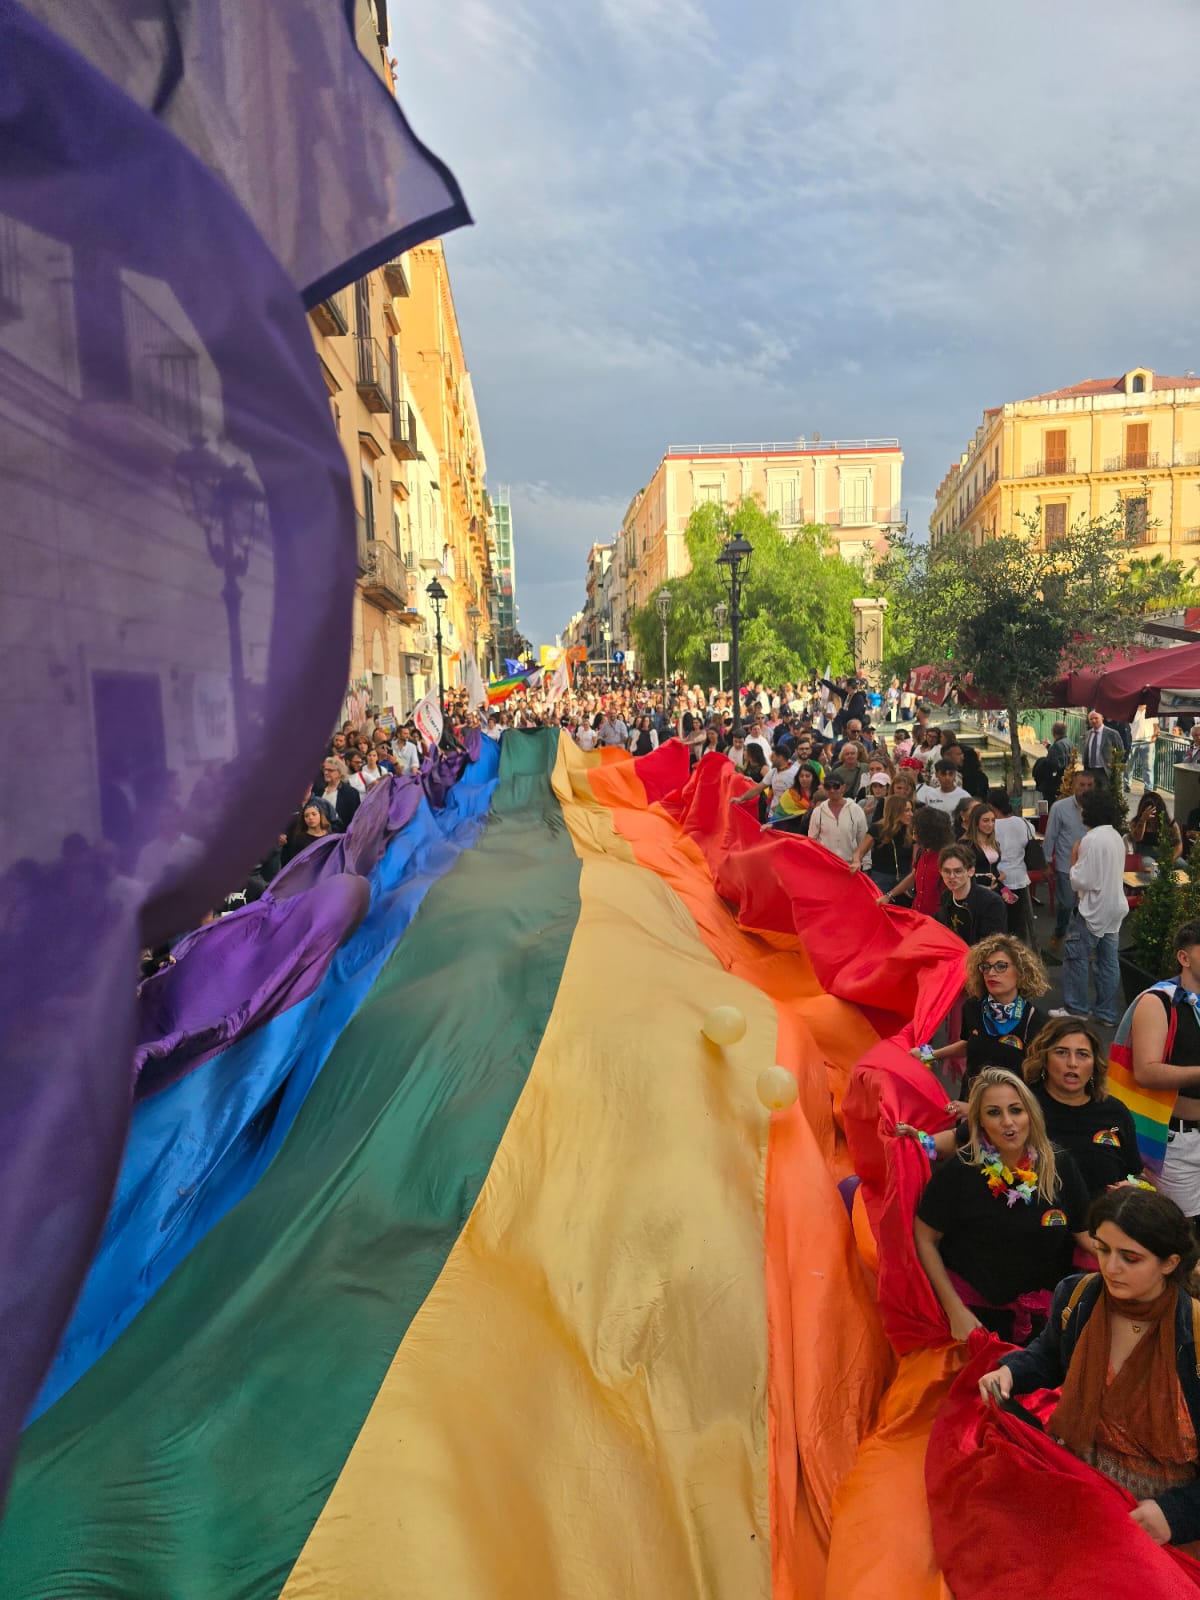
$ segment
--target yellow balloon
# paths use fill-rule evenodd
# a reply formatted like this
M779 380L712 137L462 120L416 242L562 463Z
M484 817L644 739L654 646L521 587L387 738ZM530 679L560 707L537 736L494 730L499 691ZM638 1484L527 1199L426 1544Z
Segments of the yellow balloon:
M714 1008L707 1013L702 1024L702 1031L709 1040L718 1045L728 1045L736 1043L745 1036L747 1029L746 1019L743 1012L735 1006L722 1005Z
M773 1065L762 1072L757 1078L756 1087L759 1100L771 1111L785 1110L796 1102L798 1095L798 1088L795 1078L787 1069L779 1065Z

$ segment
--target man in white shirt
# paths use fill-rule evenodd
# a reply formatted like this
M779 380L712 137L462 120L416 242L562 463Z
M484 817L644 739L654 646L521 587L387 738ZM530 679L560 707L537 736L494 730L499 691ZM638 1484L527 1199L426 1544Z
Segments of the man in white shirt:
M1123 888L1125 845L1115 825L1118 813L1107 785L1083 797L1081 808L1085 834L1076 844L1069 879L1078 900L1064 949L1063 988L1064 1007L1053 1011L1051 1015L1088 1015L1088 969L1094 953L1096 1002L1092 1016L1111 1027L1119 1021L1118 1000L1119 971L1117 947L1120 928L1128 909Z
M772 747L769 739L764 732L763 720L760 714L756 714L751 718L750 729L746 737L746 744L756 746L761 753L762 760L765 766L769 761Z
M407 727L399 727L396 731L393 747L397 773L401 775L413 775L418 773L420 765L419 754L409 737L409 733Z
M824 779L828 798L812 809L808 836L849 864L867 833L867 823L863 811L855 801L846 798L844 780L832 773Z
M934 785L924 784L917 789L916 796L918 803L934 806L952 817L961 799L966 798L966 791L960 786L957 765L946 757L935 762L934 772L936 781Z
M599 741L603 746L624 748L628 739L628 728L617 711L613 710L605 713L598 731Z

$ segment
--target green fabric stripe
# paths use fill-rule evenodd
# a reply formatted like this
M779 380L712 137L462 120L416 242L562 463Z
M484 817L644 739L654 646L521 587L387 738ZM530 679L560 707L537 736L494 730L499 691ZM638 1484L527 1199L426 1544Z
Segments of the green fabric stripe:
M255 1189L194 1251L110 1350L27 1434L0 1539L0 1593L7 1599L229 1600L278 1594L344 1463L402 1337L441 1269L477 1197L540 1044L578 919L580 867L550 785L557 733L507 734L489 823L480 841L432 891L327 1063L283 1148Z

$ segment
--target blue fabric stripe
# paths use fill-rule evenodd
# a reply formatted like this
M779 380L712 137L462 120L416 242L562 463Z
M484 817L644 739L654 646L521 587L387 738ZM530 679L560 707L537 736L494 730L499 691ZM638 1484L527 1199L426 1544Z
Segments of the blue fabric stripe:
M485 737L479 759L468 767L437 814L424 799L410 824L393 840L371 876L371 906L360 928L338 952L314 994L206 1062L161 1093L137 1104L116 1192L105 1231L67 1333L27 1422L35 1419L79 1379L117 1337L204 1235L250 1191L279 1149L325 1061L415 915L428 890L479 837L498 775L500 747Z

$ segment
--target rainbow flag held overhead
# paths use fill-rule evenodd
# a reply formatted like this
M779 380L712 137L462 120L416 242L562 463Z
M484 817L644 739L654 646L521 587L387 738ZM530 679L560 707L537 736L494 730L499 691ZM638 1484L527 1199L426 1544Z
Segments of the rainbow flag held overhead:
M369 907L314 988L212 1053L207 1026L189 1069L138 1103L108 1228L24 1440L0 1534L3 1600L68 1600L97 1594L307 1600L343 1595L656 1597L781 1600L822 1592L864 1600L883 1592L907 1600L926 1594L926 1567L894 1555L913 1534L887 1442L875 1480L854 1474L895 1365L861 1256L839 1108L857 1060L906 1028L925 1038L961 986L963 946L929 919L880 909L871 886L810 840L766 835L730 798L742 779L716 755L690 770L679 740L637 760L620 750L586 753L549 728L484 741L447 791L363 805L377 847L330 853L330 870L367 872ZM757 1080L775 1062L796 1080L797 1103L771 1113ZM744 1037L718 1047L701 1030L709 1011L724 1004L742 1013Z
M488 706L501 704L520 688L533 686L540 677L542 669L538 667L523 670L489 683L486 691Z

